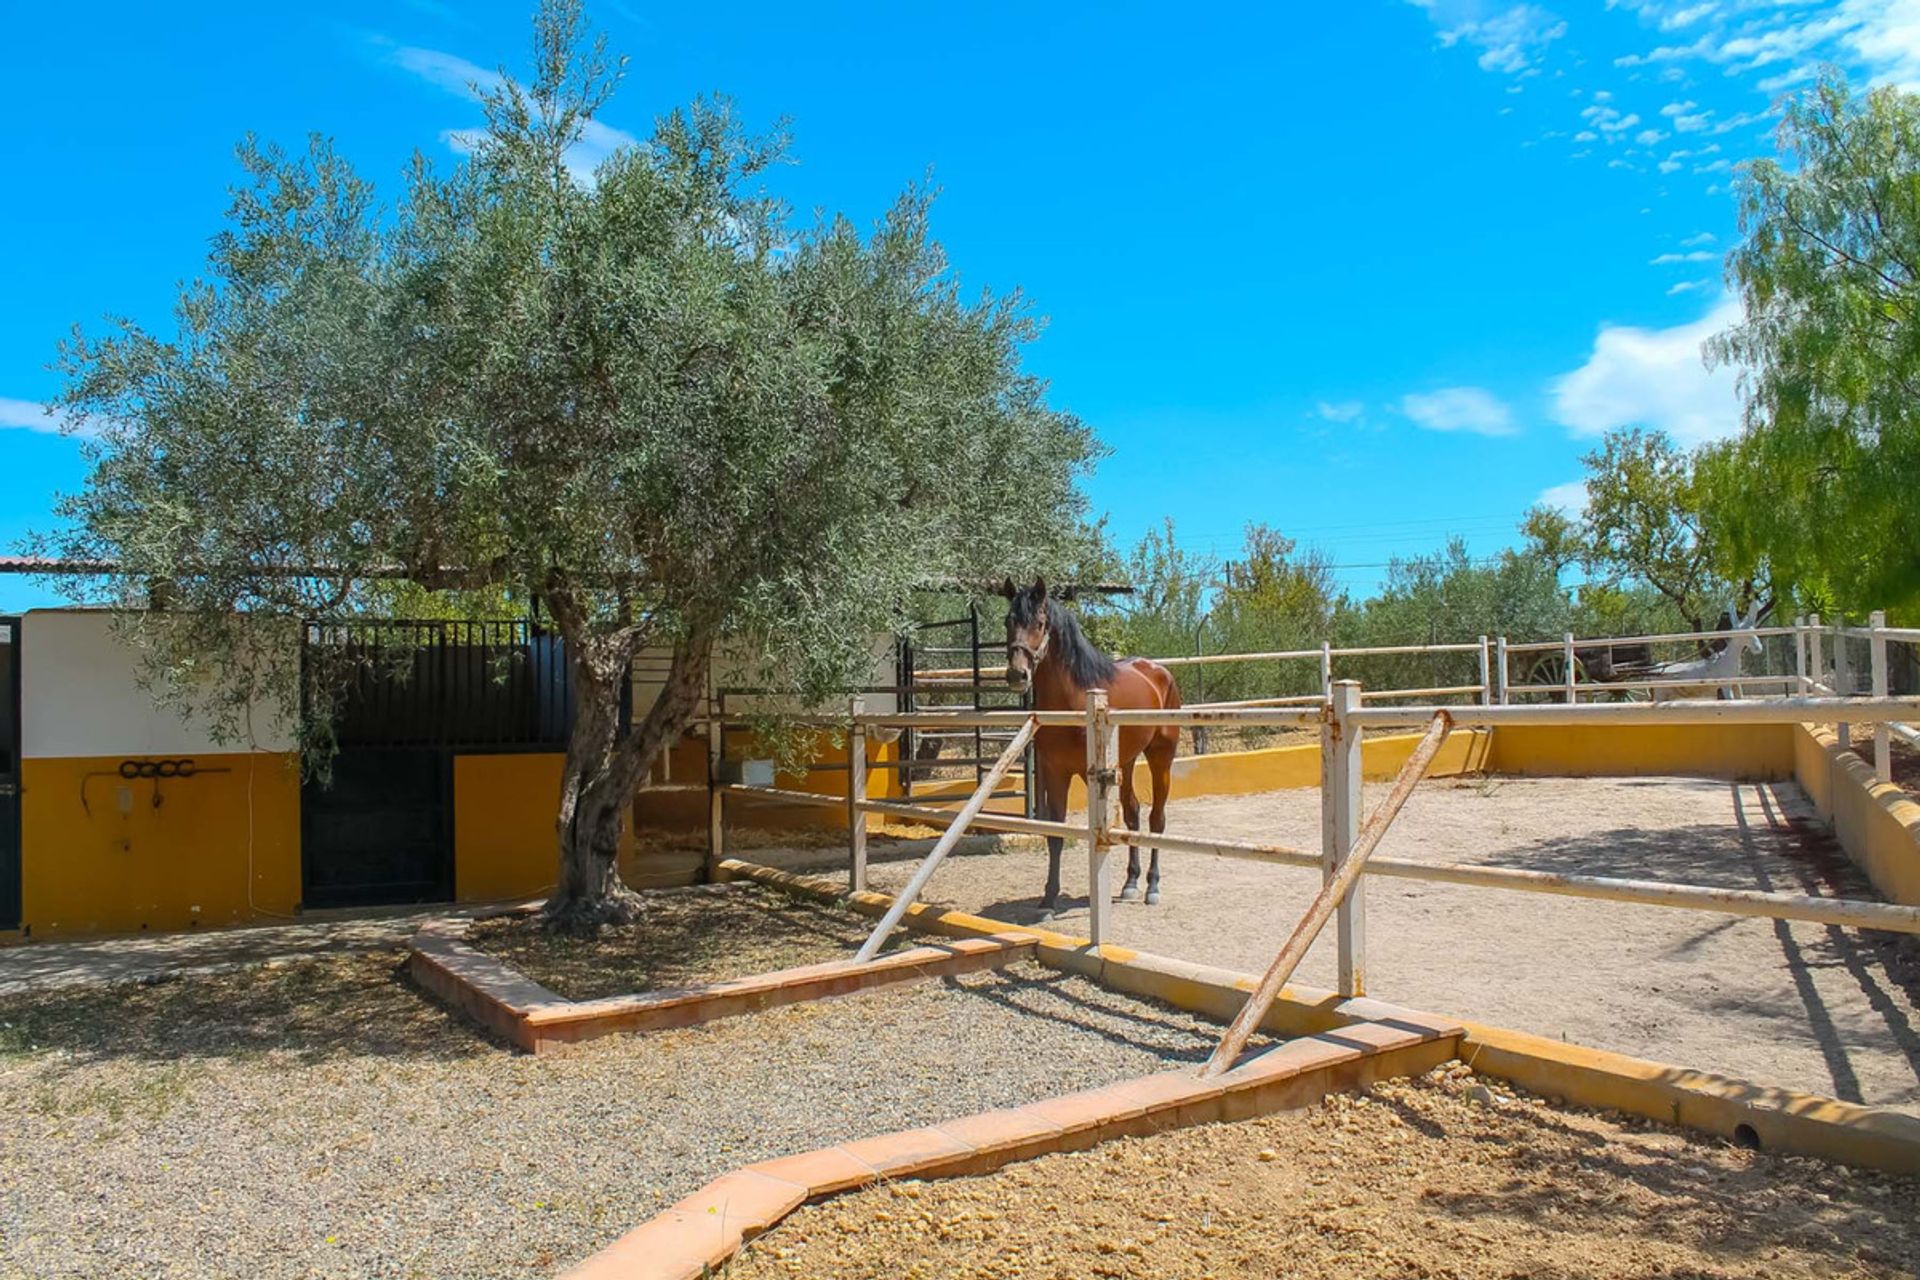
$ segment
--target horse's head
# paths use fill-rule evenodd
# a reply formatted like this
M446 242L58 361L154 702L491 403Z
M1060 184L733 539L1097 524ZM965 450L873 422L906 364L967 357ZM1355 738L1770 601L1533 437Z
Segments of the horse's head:
M1713 654L1725 654L1730 648L1747 650L1757 654L1764 653L1764 645L1755 630L1765 612L1765 606L1756 600L1736 616L1731 608L1722 611L1716 626L1719 637L1707 643Z
M1010 687L1023 692L1031 687L1036 669L1046 655L1051 636L1047 591L1044 579L1037 577L1031 587L1019 588L1009 576L1001 586L1001 593L1010 601L1005 621L1007 638L1007 681Z

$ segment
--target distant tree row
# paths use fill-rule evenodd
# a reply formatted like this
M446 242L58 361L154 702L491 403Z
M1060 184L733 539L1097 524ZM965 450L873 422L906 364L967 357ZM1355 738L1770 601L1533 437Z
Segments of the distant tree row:
M1688 451L1659 431L1632 426L1610 433L1585 460L1586 505L1577 514L1542 506L1526 513L1516 547L1476 560L1458 540L1439 553L1394 559L1379 594L1357 601L1338 590L1328 558L1262 523L1248 527L1243 548L1229 560L1182 548L1171 522L1107 563L1136 585L1136 595L1099 606L1094 626L1114 649L1158 655L1470 641L1482 634L1521 639L1715 630L1727 614L1758 602L1777 619L1800 611L1857 617L1883 607L1895 623L1920 621L1920 96L1887 87L1856 95L1832 75L1787 103L1779 132L1780 157L1749 164L1739 189L1742 241L1728 259L1728 279L1745 304L1743 322L1708 343L1703 359L1739 367L1746 414L1741 435ZM1221 665L1187 677L1214 700L1317 689L1318 671L1304 663L1285 671ZM1377 688L1472 682L1474 660L1379 656L1339 667Z

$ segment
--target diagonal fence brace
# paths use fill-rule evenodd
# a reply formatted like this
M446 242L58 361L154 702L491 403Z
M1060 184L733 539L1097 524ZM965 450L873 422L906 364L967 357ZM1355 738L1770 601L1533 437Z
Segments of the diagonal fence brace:
M1216 1076L1231 1067L1322 929L1357 881L1365 864L1451 732L1452 719L1446 711L1440 710L1400 771L1388 796L1366 819L1353 848L1332 879L1323 886L1202 1069L1201 1077Z
M871 960L924 888L934 871L955 845L984 806L1012 765L1021 758L1038 728L1038 721L1029 717L1021 726L1003 752L983 777L978 787L925 858L856 955L855 963L863 963ZM855 812L855 820L863 820L863 815Z

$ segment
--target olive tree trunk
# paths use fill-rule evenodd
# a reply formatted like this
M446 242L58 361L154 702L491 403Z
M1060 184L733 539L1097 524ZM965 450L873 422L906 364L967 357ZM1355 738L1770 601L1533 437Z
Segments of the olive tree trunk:
M630 923L638 917L641 899L620 877L617 860L622 831L636 790L660 752L684 733L698 711L709 659L704 641L694 638L677 643L665 682L654 701L623 734L620 728L620 707L636 645L632 640L608 642L586 637L576 644L569 637L568 652L574 695L574 716L563 774L556 828L558 843L557 887L542 911L550 928L587 933L607 924Z

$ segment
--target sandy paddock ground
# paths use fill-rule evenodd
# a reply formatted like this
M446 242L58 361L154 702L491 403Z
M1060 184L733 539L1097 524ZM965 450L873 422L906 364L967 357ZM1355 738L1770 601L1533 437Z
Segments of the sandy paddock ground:
M1920 1113L1920 938L1531 894L1369 878L1365 883L1370 994L1399 1003L1761 1082ZM1796 784L1739 784L1688 778L1574 779L1430 780L1415 793L1381 846L1381 855L1779 891L1868 897L1869 887L1819 825ZM1167 852L1161 904L1118 903L1114 941L1144 950L1245 971L1263 970L1317 888L1316 871ZM927 899L1014 922L1035 922L1045 864L1039 845L1021 840L996 851L956 858L935 875ZM1169 830L1318 847L1318 791L1297 790L1236 797L1173 798ZM1070 906L1055 919L1058 929L1085 932L1085 847L1069 845L1063 861ZM1330 933L1314 947L1296 980L1331 987L1334 959ZM871 868L872 887L888 892L905 883L912 863L886 861ZM1385 785L1367 788L1369 808L1385 793Z
M1766 1156L1618 1117L1556 1107L1479 1082L1455 1063L1420 1080L1383 1083L1367 1097L1331 1096L1319 1107L1235 1124L1208 1125L1039 1158L981 1177L926 1183L900 1182L803 1208L753 1243L725 1273L730 1280L933 1280L937 1277L1120 1277L1163 1280L1282 1276L1311 1280L1370 1277L1688 1277L1694 1280L1912 1276L1920 1267L1920 1180L1854 1172L1811 1160Z

